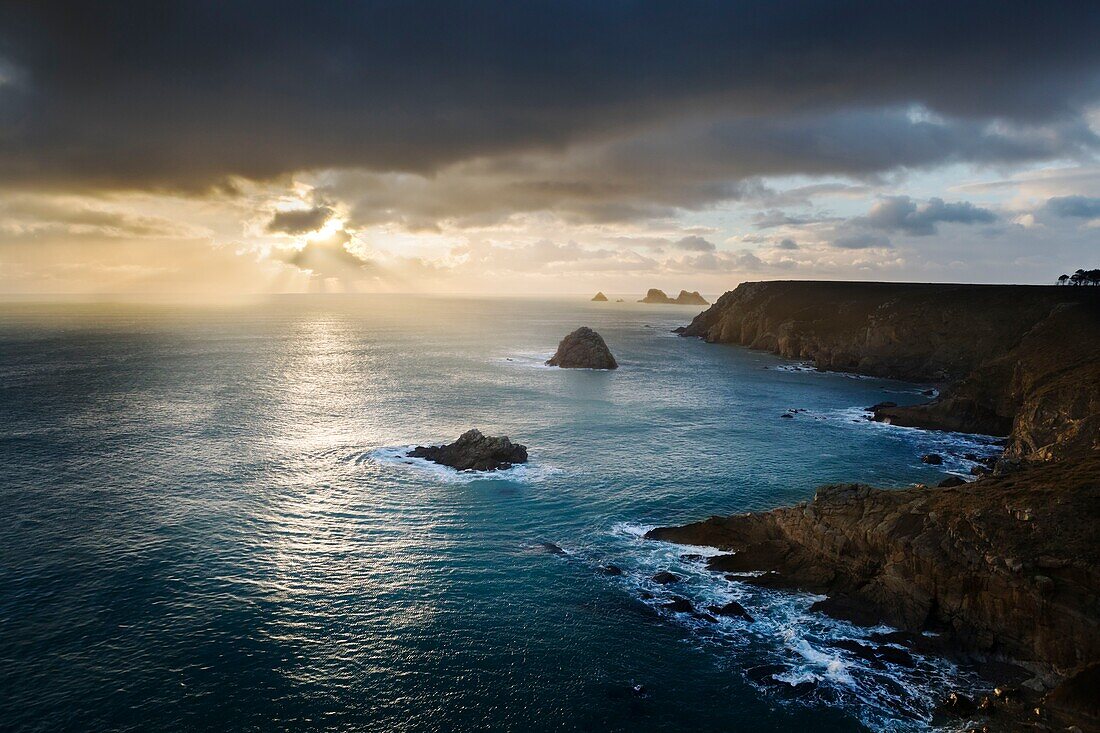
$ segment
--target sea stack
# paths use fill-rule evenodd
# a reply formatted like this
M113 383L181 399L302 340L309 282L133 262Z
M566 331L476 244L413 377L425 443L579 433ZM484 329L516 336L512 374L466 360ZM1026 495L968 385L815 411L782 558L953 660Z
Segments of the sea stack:
M408 453L408 456L422 458L460 470L491 471L510 468L515 464L527 463L528 458L526 446L512 442L507 436L500 437L486 436L476 429L472 429L462 434L454 443L440 446L418 446Z
M691 291L681 290L679 294L675 299L670 297L660 289L650 288L645 297L637 302L655 304L696 305L709 305L708 301L705 300L698 291Z
M646 296L637 302L656 304L668 304L674 302L661 289L652 288L647 291Z
M686 305L709 305L708 301L706 301L698 291L689 292L685 290L681 290L679 295L675 300L675 304Z
M591 328L581 327L562 339L553 357L545 363L550 366L555 366L563 368L580 368L613 370L618 367L617 362L601 336Z
M601 292L598 292L595 296L591 298L591 301L596 302L607 302L608 298Z

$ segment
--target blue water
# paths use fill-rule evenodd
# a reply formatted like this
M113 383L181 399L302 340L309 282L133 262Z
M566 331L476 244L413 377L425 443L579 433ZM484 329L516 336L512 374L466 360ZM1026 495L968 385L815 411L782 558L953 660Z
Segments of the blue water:
M837 731L925 729L932 698L968 675L936 660L921 660L917 670L868 669L829 642L868 633L807 613L810 596L760 591L707 573L683 548L641 540L645 527L802 501L822 482L858 480L888 486L940 480L943 470L919 463L923 452L990 451L983 441L867 423L857 408L884 400L918 402L921 386L800 370L772 355L671 336L695 308L563 301L311 296L221 308L112 305L7 305L0 312L0 730L640 730ZM533 463L485 480L399 459L403 445L448 441L474 426L528 444ZM601 331L623 367L612 373L541 367L561 337L581 324ZM738 597L758 621L701 622L659 608L673 591L699 603ZM759 664L784 664L783 680L758 685L744 671ZM654 586L647 577L666 568L686 577L676 589ZM626 570L619 578L598 572L609 561ZM965 472L968 464L949 455L947 469Z

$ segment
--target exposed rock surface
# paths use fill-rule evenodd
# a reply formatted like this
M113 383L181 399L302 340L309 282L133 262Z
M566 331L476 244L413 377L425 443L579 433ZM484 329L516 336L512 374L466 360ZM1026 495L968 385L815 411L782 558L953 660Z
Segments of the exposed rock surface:
M716 572L764 571L738 579L765 587L803 589L829 595L815 609L863 624L886 622L906 630L912 648L936 654L963 650L1023 662L1047 684L1098 663L1100 652L1100 292L1043 287L794 282L744 283L697 317L681 333L714 342L735 343L813 362L818 368L948 384L930 403L907 408L884 402L871 408L877 419L910 426L1009 435L1003 460L974 483L948 478L938 487L888 491L855 484L823 486L811 502L764 513L719 517L679 527L654 529L648 538L721 548L735 553L710 558L707 565ZM1052 715L1085 704L1096 672L1048 699ZM1095 710L1072 719L1087 731ZM1015 706L1035 718L1028 705L994 701L1006 710ZM930 647L925 630L947 631Z
M491 471L509 468L513 465L528 462L527 447L512 442L508 437L498 437L486 436L476 429L472 429L462 434L454 443L440 446L417 446L407 455L424 459L460 470Z
M547 365L565 368L614 369L618 368L618 364L601 336L591 328L581 327L562 339L553 357L547 361Z
M708 303L701 295L698 291L689 292L682 289L676 298L671 298L660 289L652 288L648 290L646 296L637 302L656 304L697 305L707 305Z
M597 302L607 302L608 298L600 291L590 301Z
M811 502L764 513L717 517L684 526L653 529L647 538L685 544L711 546L736 554L712 557L707 566L716 571L769 571L747 581L771 587L797 588L830 595L830 599L850 600L890 624L912 631L949 630L962 648L1002 655L1063 673L1100 659L1100 479L1100 453L1079 460L1030 465L1004 476L990 476L965 486L937 489L881 490L855 484L822 486Z
M917 407L875 406L875 418L901 425L1011 436L1007 457L1047 459L1083 448L1100 449L1100 289L1047 287L779 281L746 283L727 293L682 331L682 335L770 350L788 358L810 360L819 368L918 381L933 380L955 383L930 404Z

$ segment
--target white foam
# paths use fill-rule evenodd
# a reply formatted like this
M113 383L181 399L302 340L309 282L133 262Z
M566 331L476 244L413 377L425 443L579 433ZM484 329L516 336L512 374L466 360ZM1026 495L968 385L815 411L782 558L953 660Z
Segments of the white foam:
M883 645L870 639L871 633L889 631L889 627L862 628L808 610L822 596L757 587L740 581L738 575L708 571L704 564L680 558L686 553L708 556L721 553L716 549L644 540L652 525L623 521L612 524L606 540L611 546L599 554L623 568L622 576L607 576L607 581L621 586L673 624L683 627L698 644L714 653L720 661L738 672L764 664L781 664L785 669L771 677L773 682L751 683L765 695L773 694L775 681L794 687L809 682L816 687L796 699L776 698L778 704L818 706L842 705L872 731L929 731L932 711L947 689L974 690L978 681L948 661L910 651L915 667L871 662L834 645L841 640L854 640L874 648ZM687 598L698 611L734 600L742 604L755 621L724 617L713 623L687 613L670 613L665 606L675 595ZM651 576L665 570L678 574L682 580L668 587L654 583Z

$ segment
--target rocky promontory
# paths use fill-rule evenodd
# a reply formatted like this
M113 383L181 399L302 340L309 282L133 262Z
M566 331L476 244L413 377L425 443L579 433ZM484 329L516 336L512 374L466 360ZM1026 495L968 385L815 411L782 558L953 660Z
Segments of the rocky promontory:
M618 364L602 337L590 327L580 327L562 339L554 355L545 364L565 368L579 368L612 370L618 368Z
M679 295L675 298L670 297L660 289L652 288L647 291L646 296L637 302L644 303L657 304L692 305L707 305L708 303L701 295L698 291L689 292L685 290L681 290Z
M438 446L416 446L407 456L421 458L459 470L490 471L510 468L515 464L527 463L528 458L526 446L512 442L508 437L485 436L478 429L472 429L462 434L454 443Z
M736 515L650 531L649 539L715 547L731 553L707 561L715 572L758 572L741 578L747 583L827 594L813 609L863 624L889 623L909 633L913 644L928 646L927 630L943 633L938 650L1022 663L1035 675L1031 686L1051 685L1100 662L1100 292L1058 287L799 282L742 283L680 332L714 342L740 344L811 362L818 368L944 384L941 393L926 404L905 408L886 402L872 408L876 419L903 425L1009 436L1005 453L992 472L971 483L945 481L940 487L885 490L852 483L821 487L812 501L763 513ZM1065 709L1067 692L1050 694L1050 709Z
M874 411L877 419L908 426L1011 436L1006 455L1015 458L1050 458L1081 449L1100 449L1100 289L1047 286L1019 286L777 281L746 283L729 292L680 331L681 335L769 350L787 358L811 361L819 369L946 384L938 398L922 407L888 407Z

